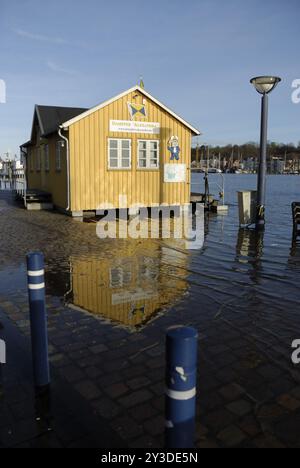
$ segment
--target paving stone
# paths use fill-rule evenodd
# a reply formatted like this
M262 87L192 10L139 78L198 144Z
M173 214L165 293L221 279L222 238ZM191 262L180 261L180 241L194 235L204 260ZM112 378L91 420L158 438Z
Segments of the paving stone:
M93 346L89 348L92 353L95 354L99 354L104 352L108 350L108 347L104 344L99 344L95 346Z
M92 356L85 357L76 361L77 365L83 369L89 367L93 366L97 367L101 365L101 361L99 355L90 355Z
M156 346L148 350L146 350L146 354L151 357L163 356L165 352L165 348L161 346Z
M258 369L258 373L264 377L264 379L268 380L272 380L278 378L282 373L281 369L279 369L274 365L264 365L266 366L262 366Z
M151 448L159 448L158 442L157 439L154 438L148 435L145 435L141 437L137 439L136 439L132 442L129 445L130 448L146 448L144 449Z
M238 421L238 425L242 431L252 438L258 436L261 432L261 428L259 424L256 420L254 416L252 414L246 416Z
M101 368L103 368L104 371L108 373L115 371L121 371L125 368L129 367L129 363L126 359L122 358L123 359L119 359L112 361L107 361L103 362ZM100 354L99 358L101 356Z
M165 385L164 381L163 381L149 387L150 391L151 391L155 394L159 396L164 395L165 391Z
M114 384L122 382L123 380L120 374L121 373L114 373L116 372L109 374L105 374L97 378L97 384L98 384L100 388L104 388Z
M295 386L295 382L292 380L284 376L283 376L279 379L275 379L271 382L269 382L269 387L271 391L272 391L274 395L279 396L282 394L286 393L290 393Z
M281 406L274 403L267 403L263 405L262 405L258 411L257 412L257 417L260 419L273 420L278 418L284 415L288 411Z
M84 371L86 375L89 379L96 379L104 373L97 367L95 366L91 366L89 367L84 369Z
M262 385L264 386L257 387L251 386L251 387L247 389L247 394L255 401L259 402L263 402L271 400L274 398L274 394L267 385Z
M232 447L230 448L237 446L243 442L246 438L246 436L238 427L234 425L231 425L225 429L218 434L217 437L225 447Z
M64 445L67 444L71 443L73 441L83 437L87 435L87 430L80 424L79 423L72 420L70 420L63 424L54 424L52 429L56 432L55 433L59 439Z
M202 440L199 440L197 443L197 448L202 449L214 449L219 448L219 447L215 440L209 439L210 438L206 438Z
M227 405L226 408L233 413L239 416L244 416L252 411L252 406L248 401L244 400L241 399L233 402Z
M233 423L236 420L236 416L232 414L232 413L225 409L221 409L207 414L203 419L204 424L210 428L215 431L217 431L226 427Z
M123 406L127 408L131 408L132 407L148 401L153 398L153 394L149 392L151 391L145 390L141 390L134 392L127 396L123 397L119 399L119 403Z
M157 436L164 433L165 431L165 418L161 416L157 416L153 418L152 418L144 423L144 429L152 436Z
M218 390L219 392L225 400L231 401L235 400L241 396L245 393L245 391L242 387L237 384L233 383L234 384L230 384L223 387Z
M110 420L114 418L120 414L121 410L120 406L116 404L113 400L107 397L103 397L102 399L96 400L92 402L92 405L96 414L97 414L103 418Z
M151 403L153 406L155 408L163 414L164 414L165 406L165 396L160 396L162 397L157 397L152 400Z
M129 380L135 377L138 377L145 374L145 367L140 365L133 365L135 366L131 366L121 371L121 375L125 380ZM148 376L148 371L147 374Z
M87 361L91 358L91 354L89 350L85 348L83 349L79 349L74 351L74 350L68 353L68 357L74 361L79 362L84 359Z
M61 376L65 378L68 382L73 383L75 383L85 378L85 375L80 368L79 368L74 365L70 365L72 366L62 367L59 371Z
M299 448L300 444L300 412L299 410L293 413L289 413L284 417L282 417L279 421L274 423L272 427L275 436L283 443L289 446L293 446Z
M129 389L125 384L121 382L121 383L114 384L108 387L104 388L104 392L107 393L110 398L114 399L119 397L125 394L129 391Z
M136 423L132 418L126 417L122 417L116 419L110 424L113 430L115 430L121 437L121 438L126 440L136 438L141 435L143 434L143 430L142 426Z
M161 359L161 357L157 357L150 359L146 360L146 364L149 368L154 369L160 368L165 366L165 364L164 360Z
M253 442L257 449L258 448L268 448L268 449L272 448L276 448L278 449L282 448L286 448L284 444L276 438L274 436L268 435L260 435L260 436L254 439Z
M300 400L300 386L293 388L290 393L292 396L299 400Z
M220 383L215 377L206 375L200 382L200 383L198 386L200 393L203 392L205 392L213 390L220 386Z
M100 397L101 393L99 389L92 381L86 380L76 384L74 387L84 398L88 400L92 400L96 399Z
M18 402L20 403L15 402L9 406L10 409L15 421L21 420L28 419L35 413L35 408L34 410L33 402L29 401L26 405L24 401ZM0 411L0 416L2 420L2 417L1 413ZM13 421L12 417L11 419L11 423Z
M205 440L208 433L208 428L198 422L197 421L196 428L196 439L197 441L201 440Z
M285 408L291 411L294 411L300 408L300 401L288 394L283 394L285 395L281 395L277 400L278 403Z
M140 376L142 377L137 377L126 382L129 387L133 390L137 390L141 388L149 386L151 383L151 381L145 376Z
M198 393L197 404L197 408L198 406L200 413L206 412L210 412L219 407L225 406L223 404L223 400L220 395L216 392L211 392L204 394L200 391Z
M158 414L158 410L156 409L148 403L147 403L140 405L133 408L129 413L131 417L140 422L146 421L147 420Z

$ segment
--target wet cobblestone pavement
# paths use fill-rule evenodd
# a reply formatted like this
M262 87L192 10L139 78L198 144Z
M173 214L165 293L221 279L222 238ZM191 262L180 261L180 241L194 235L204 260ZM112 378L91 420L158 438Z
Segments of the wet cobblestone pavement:
M95 225L80 223L59 214L42 212L30 213L12 204L7 192L0 192L1 258L0 281L0 336L8 339L8 362L2 369L2 384L0 398L0 446L49 446L58 447L103 446L164 447L164 340L167 327L176 324L194 325L200 334L199 351L197 417L197 447L300 447L300 369L291 362L291 342L300 337L299 281L300 277L300 249L296 246L291 247L291 232L279 229L276 241L268 230L264 238L248 231L240 231L232 217L211 217L206 229L206 244L202 252L188 252L162 242L100 241L95 235ZM50 406L35 400L31 382L28 310L26 285L25 254L34 249L45 253L51 367L53 380ZM109 299L103 296L103 290L110 290ZM141 289L148 293L142 297Z

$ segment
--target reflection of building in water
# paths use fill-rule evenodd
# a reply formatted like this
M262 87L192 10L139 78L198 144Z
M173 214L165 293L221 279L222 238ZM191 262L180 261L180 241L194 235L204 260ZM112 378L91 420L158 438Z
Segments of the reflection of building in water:
M292 270L300 272L300 242L298 241L293 240L290 252L290 256L288 262L288 267Z
M75 257L70 258L71 270L71 278L72 290L68 302L80 308L128 326L137 327L143 325L165 307L169 306L181 298L188 288L186 280L187 256L186 252L181 252L168 247L162 247L152 242L141 242L143 252L135 245L123 252L116 252L114 257L110 258L84 257Z

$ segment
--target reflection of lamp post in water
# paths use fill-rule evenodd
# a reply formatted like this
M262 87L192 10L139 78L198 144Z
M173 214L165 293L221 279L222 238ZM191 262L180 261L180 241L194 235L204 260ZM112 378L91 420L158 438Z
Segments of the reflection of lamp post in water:
M257 201L256 228L259 229L263 229L265 225L265 209L266 187L267 161L267 137L268 115L268 95L277 85L281 80L282 78L267 76L253 78L251 81L258 93L262 94L262 102L261 125L260 155L258 178Z
M238 263L248 267L248 273L250 277L255 283L259 283L261 275L262 267L262 259L264 251L264 238L265 232L262 230L260 231L240 229L238 233L236 252L237 253L236 260Z

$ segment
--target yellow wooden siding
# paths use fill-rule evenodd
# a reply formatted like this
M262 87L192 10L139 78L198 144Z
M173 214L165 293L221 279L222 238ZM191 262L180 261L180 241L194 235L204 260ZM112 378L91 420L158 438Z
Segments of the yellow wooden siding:
M36 171L36 162L38 146L33 146L29 148L29 152L27 160L28 189L37 189L52 193L52 196L54 205L62 209L67 209L67 188L66 153L64 148L62 148L61 155L61 171L56 171L56 143L61 139L56 135L52 135L49 139L45 139L44 142L49 145L49 152L50 170L45 172L45 163L43 149L43 145L40 146L41 150L41 171ZM31 161L33 157L33 170L31 170Z
M128 206L137 203L151 206L164 203L170 205L180 205L190 202L191 131L180 122L149 99L146 99L147 119L138 118L135 120L144 120L150 122L159 122L161 126L161 135L118 133L110 133L109 128L110 120L130 120L127 103L131 102L142 104L144 98L139 92L133 92L71 125L69 129L70 149L71 195L71 211L94 210L103 204L119 207L119 195L127 195ZM108 138L117 138L132 139L132 170L108 170ZM172 135L178 136L181 150L179 163L175 160L172 164L183 163L187 165L187 183L164 183L164 163L171 163L168 148L168 142ZM160 141L160 170L146 169L142 170L137 168L138 159L137 150L137 143L139 139Z

